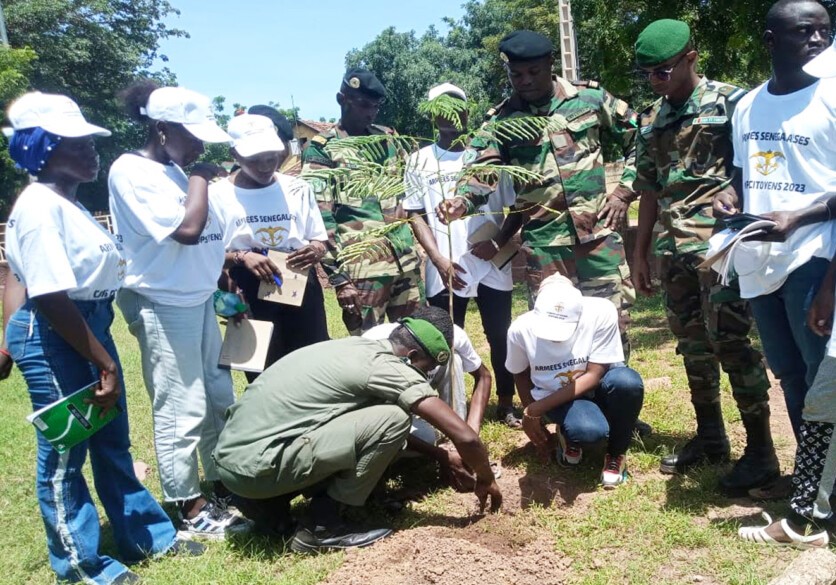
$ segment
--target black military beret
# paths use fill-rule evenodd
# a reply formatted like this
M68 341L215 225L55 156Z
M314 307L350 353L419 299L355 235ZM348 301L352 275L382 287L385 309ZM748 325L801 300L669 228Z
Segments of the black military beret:
M355 90L374 98L381 98L385 97L385 88L373 72L360 68L352 68L347 71L342 82L342 86Z
M294 139L292 125L288 119L274 108L266 105L255 105L248 108L248 114L261 115L270 119L276 127L279 137L284 141L288 142Z
M499 43L500 56L504 62L513 61L528 61L538 59L552 54L555 49L550 39L539 33L528 30L519 30L508 34Z

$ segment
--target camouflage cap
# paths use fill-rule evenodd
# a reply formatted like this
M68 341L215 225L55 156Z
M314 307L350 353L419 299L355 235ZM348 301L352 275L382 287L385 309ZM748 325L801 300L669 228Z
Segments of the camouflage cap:
M671 19L661 19L650 24L641 32L635 44L636 60L639 67L651 67L660 64L682 52L688 45L691 39L691 29L685 22Z
M341 89L348 89L353 90L374 98L385 98L385 88L373 72L360 68L352 68L347 71L342 81Z
M528 30L517 30L503 37L499 44L500 56L504 62L513 61L529 61L541 58L552 54L554 50L554 46L549 38L539 33Z

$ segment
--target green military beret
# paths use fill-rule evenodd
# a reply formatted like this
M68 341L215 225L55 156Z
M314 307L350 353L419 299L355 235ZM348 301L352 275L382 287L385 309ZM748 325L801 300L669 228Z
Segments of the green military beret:
M554 46L549 38L539 33L528 30L517 30L503 37L499 44L500 56L504 62L513 61L530 61L553 54Z
M690 27L685 22L671 19L661 19L650 24L641 32L635 44L636 58L637 64L641 67L650 67L660 64L682 52L687 46L691 38Z
M360 68L352 68L347 71L342 82L342 89L349 88L374 98L381 98L385 97L385 88L373 72Z
M450 356L450 348L442 333L433 325L428 321L421 319L407 317L399 320L399 323L406 328L415 339L428 356L435 360L439 364L446 364Z

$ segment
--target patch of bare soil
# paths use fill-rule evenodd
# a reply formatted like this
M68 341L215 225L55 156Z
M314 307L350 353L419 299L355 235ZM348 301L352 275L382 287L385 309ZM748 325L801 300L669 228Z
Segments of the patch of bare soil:
M557 585L565 582L565 575L571 561L558 552L548 538L541 537L519 546L502 538L508 534L498 526L509 521L504 515L489 516L463 529L454 529L443 527L422 527L398 533L368 549L355 550L348 553L345 563L324 582L328 585L364 585L371 583L378 585L463 585L468 584L491 585ZM494 525L479 527L482 523Z

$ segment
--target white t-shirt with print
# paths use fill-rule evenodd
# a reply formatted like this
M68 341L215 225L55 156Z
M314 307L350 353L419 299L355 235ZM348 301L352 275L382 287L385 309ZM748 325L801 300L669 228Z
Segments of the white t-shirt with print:
M771 211L797 211L810 206L836 192L836 79L819 80L809 87L787 95L772 95L764 84L743 97L735 109L733 117L734 165L742 168L744 212L759 214ZM799 228L783 243L746 243L742 253L755 255L756 260L746 262L748 274L739 273L741 297L751 298L773 292L781 286L789 274L814 257L831 259L835 252L834 222L824 222Z
M456 180L466 161L467 151L447 151L434 144L423 148L409 156L405 174L406 195L402 207L408 211L426 211L425 219L433 233L439 251L443 256L463 265L468 272L463 278L469 285L465 294L460 291L453 291L460 296L475 296L477 284L482 284L496 290L511 291L513 287L510 262L501 270L492 263L477 258L469 253L468 237L489 221L501 227L504 217L503 208L514 204L516 195L507 181L500 181L500 187L489 199L487 204L477 209L477 214L453 222L448 226L443 225L436 216L435 209L441 201L455 196ZM426 294L431 297L445 290L445 285L435 266L429 261L426 266ZM448 240L448 228L451 234L452 256Z
M533 385L532 396L536 401L544 398L570 383L576 377L585 372L589 362L603 365L616 364L624 361L623 349L618 324L618 316L614 305L607 299L591 297L582 297L583 307L580 321L574 335L566 342L555 342L538 338L534 333L534 323L543 318L532 311L525 313L513 321L508 331L506 367L511 374L518 374L530 367Z
M264 248L286 251L297 250L314 240L327 241L327 233L311 187L306 181L287 175L276 173L276 182L266 187L254 189L241 189L227 179L214 182L210 187L210 196L220 216L224 229L224 243L228 251Z
M12 274L26 287L29 298L65 290L70 298L76 300L100 300L112 298L121 286L125 273L125 262L120 253L121 245L80 204L72 202L42 184L32 183L18 197L7 223L5 241L7 257Z
M124 287L143 295L154 302L166 305L195 306L203 303L215 292L224 261L224 247L222 227L210 198L207 222L198 244L192 245L180 244L170 237L183 221L185 214L185 202L188 190L188 178L180 167L174 164L165 165L135 154L124 154L113 163L109 175L110 208L117 237L123 243L127 266Z

